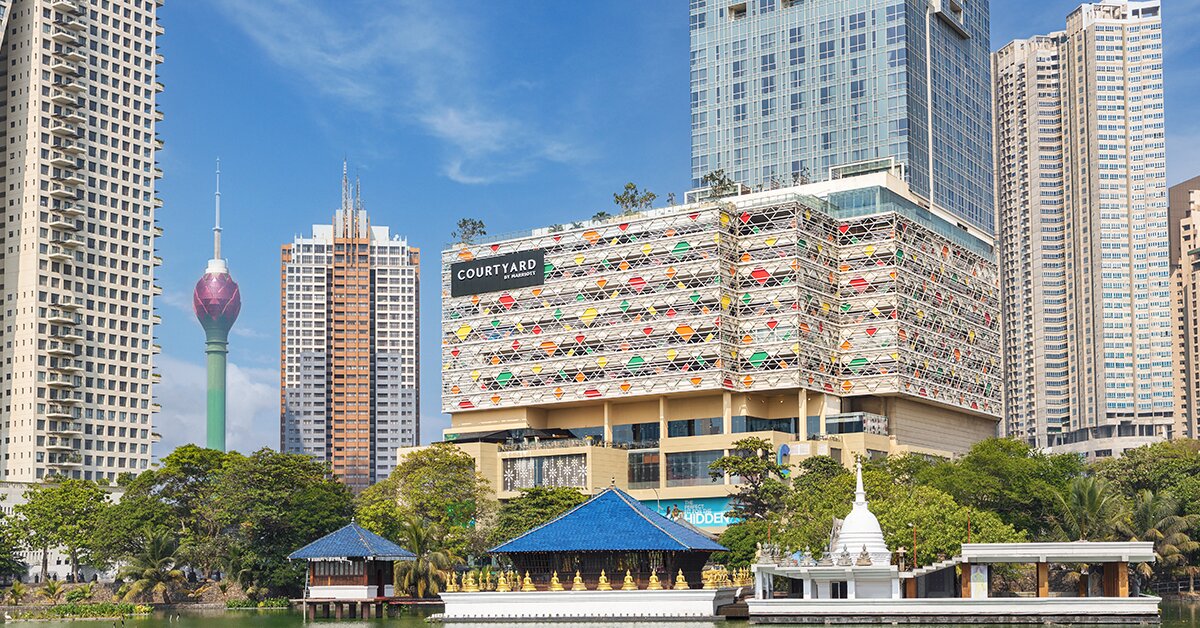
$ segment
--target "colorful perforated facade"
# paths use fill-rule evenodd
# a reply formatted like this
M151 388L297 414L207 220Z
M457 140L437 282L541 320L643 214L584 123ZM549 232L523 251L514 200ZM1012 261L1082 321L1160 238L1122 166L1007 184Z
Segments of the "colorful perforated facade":
M842 397L904 395L992 418L1000 414L997 272L989 244L920 207L894 177L881 173L860 178L862 186L821 184L660 209L574 228L537 230L527 237L470 245L455 245L443 253L443 411L456 414L477 410L719 390L746 392L805 388ZM545 254L544 285L451 298L450 289L452 263L538 248Z

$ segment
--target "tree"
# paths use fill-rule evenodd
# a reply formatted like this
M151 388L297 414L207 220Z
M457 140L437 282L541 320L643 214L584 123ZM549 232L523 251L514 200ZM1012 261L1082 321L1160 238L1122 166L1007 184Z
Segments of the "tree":
M57 604L62 600L65 590L64 584L56 580L48 580L39 592L41 596L48 600L52 605Z
M5 592L4 598L7 604L11 606L16 606L20 605L28 594L28 588L20 580L13 582L9 590Z
M451 553L458 556L480 555L487 549L490 528L498 506L489 482L476 471L474 458L450 443L442 442L407 454L394 469L384 487L372 494L371 502L385 498L395 502L399 513L405 516L412 515L441 527L445 535L446 544Z
M627 182L621 192L613 194L614 204L621 208L621 215L628 215L649 208L653 202L658 197L655 193L648 190L639 190L638 186L632 182Z
M793 477L793 486L794 492L801 493L807 492L828 483L836 478L850 475L843 465L828 456L820 455L803 459L796 467Z
M1187 573L1188 555L1200 548L1200 544L1190 538L1190 533L1200 521L1200 514L1180 515L1178 502L1170 496L1148 490L1141 490L1135 497L1127 520L1122 527L1122 535L1131 541L1149 541L1154 543L1155 560L1153 564L1144 562L1137 565L1136 570L1145 579L1150 580L1156 571L1173 575L1183 575Z
M21 542L19 521L9 517L0 522L0 578L5 580L18 579L28 573L28 565L20 559L19 553L21 546Z
M127 563L118 571L117 580L129 583L129 587L124 596L124 601L131 601L146 593L159 595L163 603L169 604L172 592L186 581L183 572L177 568L176 560L177 540L167 532L162 531L146 530L141 541L141 548L127 558Z
M767 528L768 522L760 519L742 520L730 526L719 536L719 543L730 550L714 556L714 562L732 567L739 567L751 564L755 561L758 545L767 541Z
M771 442L759 437L746 437L735 442L730 454L711 463L709 469L712 479L722 479L726 474L739 479L738 490L730 499L731 508L727 516L742 519L764 519L781 508L788 491L783 479L788 470L787 466L778 463Z
M26 537L36 543L34 548L43 550L43 581L47 575L45 552L50 546L62 546L69 556L73 576L78 579L81 553L86 551L93 536L92 530L108 505L107 493L91 480L63 479L56 484L43 485L27 490L24 495L25 503L14 507L14 512L23 520Z
M1048 455L1037 451L1025 443L1011 439L993 438L976 443L966 455L955 461L942 461L916 471L916 483L928 485L948 493L959 503L979 509L993 512L1006 522L1036 538L1048 537L1053 532L1045 515L1056 510L1058 497L1071 480L1084 472L1083 463L1078 456L1068 454Z
M401 520L399 542L415 556L414 560L395 562L395 586L399 591L412 592L419 598L436 597L444 585L442 573L461 560L445 549L441 526L434 524L429 524L411 513Z
M492 543L498 545L514 538L561 515L586 501L588 497L575 488L565 487L535 487L521 490L521 496L507 500L500 506L495 528L492 534Z
M594 214L591 219L592 221L601 222L607 220L613 216L607 212L603 211L599 211Z
M705 175L701 179L702 185L708 188L710 198L716 199L737 194L739 188L738 184L726 175L724 169L717 169Z
M1094 464L1095 475L1109 482L1115 490L1131 498L1140 490L1166 491L1178 496L1177 486L1200 475L1200 440L1181 439L1162 442L1127 450L1119 457L1107 459Z
M1112 539L1127 515L1124 503L1120 495L1110 487L1106 480L1093 476L1084 476L1073 479L1065 489L1057 494L1058 516L1055 520L1060 537L1070 541L1107 541Z
M487 234L485 225L483 221L475 218L462 218L457 223L456 228L451 235L452 239L456 240L462 244L470 244L474 243L476 239Z
M213 507L223 534L228 536L227 547L229 552L239 554L259 585L280 593L298 593L303 579L303 564L289 562L286 556L296 549L349 523L353 512L353 497L349 489L330 474L328 467L304 455L280 453L264 448L249 456L230 455L219 475L213 495Z

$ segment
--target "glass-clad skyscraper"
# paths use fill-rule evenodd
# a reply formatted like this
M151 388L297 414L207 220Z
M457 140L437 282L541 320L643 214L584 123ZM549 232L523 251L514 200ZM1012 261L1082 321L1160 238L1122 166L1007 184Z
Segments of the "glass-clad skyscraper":
M753 187L772 187L806 180L817 181L901 163L912 190L951 212L957 219L990 233L994 231L988 1L978 0L690 0L691 61L692 183L700 188L702 176L720 168L735 181Z

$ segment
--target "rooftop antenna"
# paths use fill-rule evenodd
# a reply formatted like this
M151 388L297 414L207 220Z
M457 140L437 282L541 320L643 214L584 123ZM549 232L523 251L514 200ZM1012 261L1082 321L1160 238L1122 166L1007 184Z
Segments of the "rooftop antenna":
M216 187L214 196L215 198L215 221L213 230L214 236L214 254L213 259L217 260L221 259L221 252L220 248L221 242L220 210L221 212L220 173L220 161L217 157L216 164Z
M351 208L351 202L347 171L347 159L344 157L343 164L342 195L342 210L348 210Z

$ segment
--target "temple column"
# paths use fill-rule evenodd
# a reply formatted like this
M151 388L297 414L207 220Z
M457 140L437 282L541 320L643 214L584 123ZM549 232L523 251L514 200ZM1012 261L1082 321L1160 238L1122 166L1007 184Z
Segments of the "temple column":
M846 587L847 599L856 599L856 590L855 581L853 577L852 577L846 581Z
M1115 576L1116 580L1116 597L1129 597L1129 590L1128 563L1124 562L1120 562L1115 564L1116 570Z
M1035 565L1036 567L1037 597L1042 598L1049 597L1048 584L1048 563L1040 562Z
M901 591L900 582L899 578L893 578L891 582L891 599L901 599Z
M969 563L962 563L960 566L960 597L966 599L972 597L970 579L970 571L971 567Z

